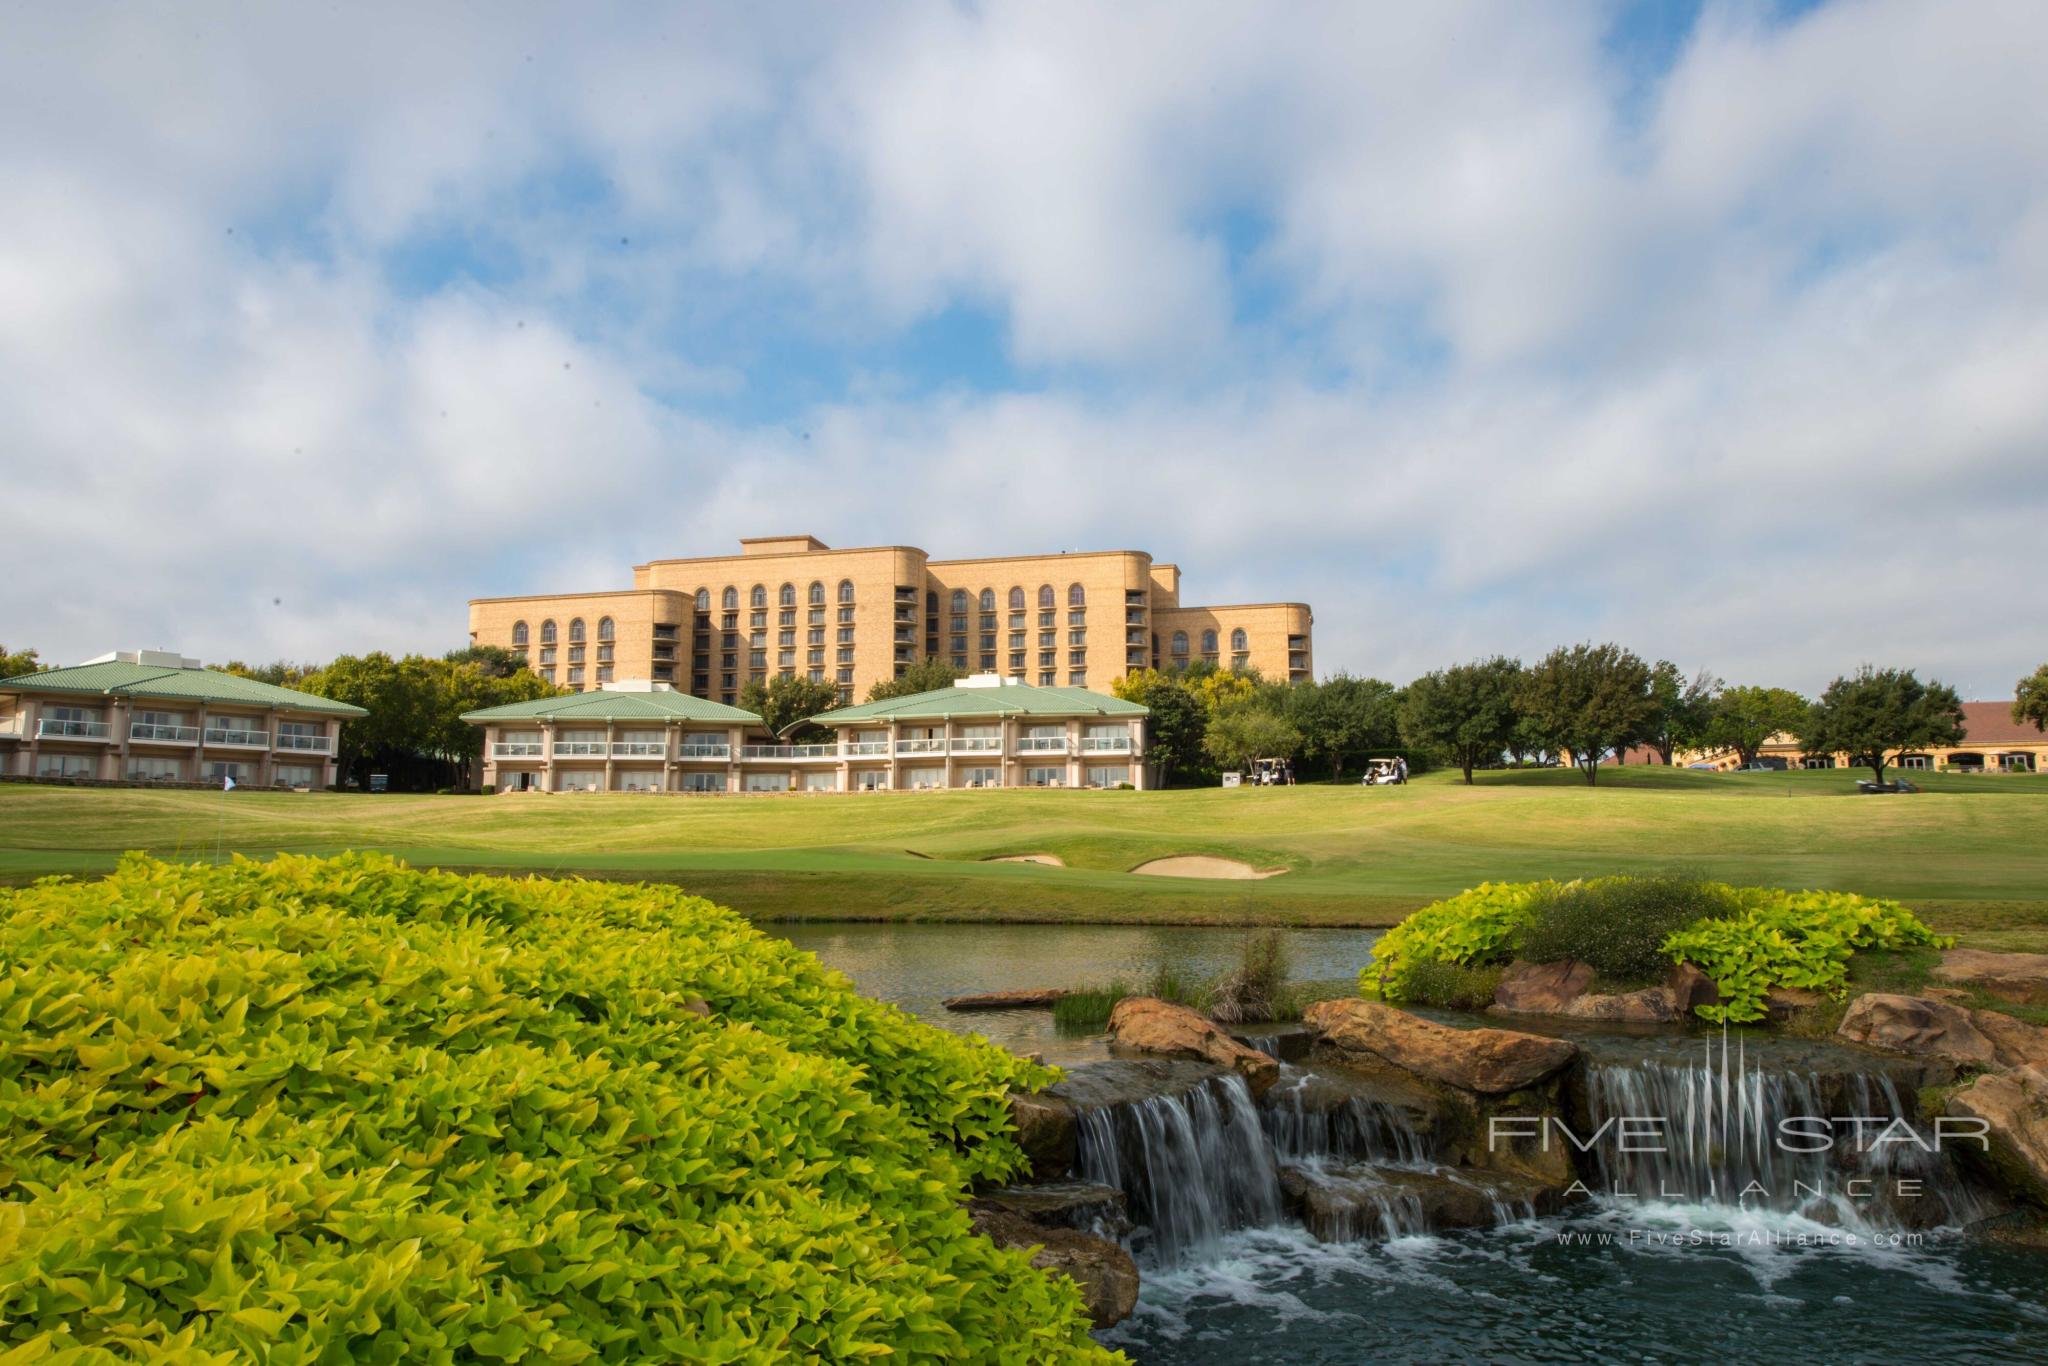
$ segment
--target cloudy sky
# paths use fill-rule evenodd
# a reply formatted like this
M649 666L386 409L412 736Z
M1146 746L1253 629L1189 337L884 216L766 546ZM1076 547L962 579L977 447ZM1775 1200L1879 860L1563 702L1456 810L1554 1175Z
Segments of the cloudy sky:
M839 545L912 542L940 557L1135 546L1183 564L1190 601L1309 600L1320 667L1402 678L1471 655L1609 638L1731 679L1814 688L1862 660L1913 666L1990 697L2048 656L2039 566L2048 492L2048 4L2013 3L1215 5L1171 3L680 6L5 4L0 16L0 641L63 661L138 643L252 659L460 645L469 596L625 586L645 558L728 551L737 536L808 531Z

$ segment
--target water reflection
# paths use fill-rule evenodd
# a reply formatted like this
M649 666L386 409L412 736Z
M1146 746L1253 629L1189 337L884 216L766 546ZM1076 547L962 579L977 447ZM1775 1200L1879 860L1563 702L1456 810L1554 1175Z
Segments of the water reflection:
M896 1004L935 1024L958 1033L978 1033L1015 1052L1039 1052L1052 1062L1082 1061L1107 1055L1101 1038L1069 1039L1055 1036L1049 1011L1022 1011L961 1014L945 1011L939 1003L948 996L1004 990L1103 984L1118 978L1139 986L1161 962L1198 976L1219 973L1236 963L1249 930L1230 927L813 923L762 925L764 931L785 938L851 978L863 994ZM1374 929L1301 929L1286 931L1295 980L1355 979L1382 931Z

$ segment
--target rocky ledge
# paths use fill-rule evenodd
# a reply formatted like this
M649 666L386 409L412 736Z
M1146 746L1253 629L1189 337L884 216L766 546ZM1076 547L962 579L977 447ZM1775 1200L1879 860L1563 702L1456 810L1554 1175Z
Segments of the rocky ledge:
M1500 1095L1529 1088L1559 1075L1578 1055L1577 1045L1568 1040L1496 1028L1461 1029L1433 1022L1381 1003L1352 999L1319 1002L1309 1008L1305 1020L1324 1042L1338 1050L1369 1055L1398 1068L1478 1095Z
M1496 992L1493 1009L1504 1014L1548 1015L1606 1023L1659 1024L1681 1020L1692 1014L1697 1005L1717 1003L1720 994L1711 979L1693 964L1678 964L1662 984L1626 993L1603 994L1590 992L1596 972L1589 964L1568 960L1540 964L1517 960L1505 972Z
M1132 997L1121 1000L1112 1010L1108 1025L1113 1051L1124 1050L1161 1057L1200 1060L1235 1071L1244 1078L1255 1097L1262 1094L1280 1075L1276 1058L1240 1043L1215 1022L1191 1009L1155 998Z

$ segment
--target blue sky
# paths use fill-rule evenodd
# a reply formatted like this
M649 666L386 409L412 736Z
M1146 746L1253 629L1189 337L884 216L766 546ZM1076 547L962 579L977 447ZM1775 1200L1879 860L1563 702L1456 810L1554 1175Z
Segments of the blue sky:
M356 10L88 5L17 12L0 47L0 454L12 541L0 640L65 660L136 643L244 659L458 645L469 596L624 586L638 560L727 550L738 535L807 530L834 544L917 543L939 557L1135 545L1182 564L1192 599L1313 602L1321 667L1401 678L1463 657L1606 637L1731 679L1814 688L1863 660L1914 666L1991 697L2048 655L2038 611L2015 618L2048 509L2048 106L2030 58L2048 43L2048 10L2030 3L1471 4L1429 5L948 4L727 8L444 6Z

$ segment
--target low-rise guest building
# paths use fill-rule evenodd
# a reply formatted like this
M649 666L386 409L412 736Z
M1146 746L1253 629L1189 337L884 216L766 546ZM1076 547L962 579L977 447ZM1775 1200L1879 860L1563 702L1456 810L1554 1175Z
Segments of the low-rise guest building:
M2048 769L2048 734L2030 723L2014 720L2011 701L1976 701L1963 703L1965 736L1960 744L1949 746L1932 746L1889 757L1889 761L1904 770L1989 774L2012 773L2033 774ZM1774 767L1813 769L1854 768L1863 762L1847 754L1808 752L1793 735L1781 734L1766 742L1758 751L1758 762ZM1740 767L1740 757L1731 751L1701 752L1677 755L1679 762L1697 767L1708 766L1725 771Z
M233 778L238 785L320 789L334 785L341 723L369 713L353 705L202 667L199 661L166 651L116 651L76 665L0 680L0 774L20 777L127 782L210 782Z
M594 692L522 702L468 713L465 719L484 728L485 785L500 791L744 792L905 790L971 788L1144 786L1144 706L1080 688L1038 687L981 675L951 687L829 712L813 719L836 734L828 743L790 744L768 734L758 715L651 683L615 684Z

